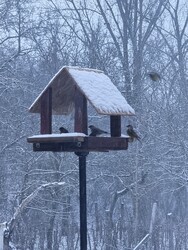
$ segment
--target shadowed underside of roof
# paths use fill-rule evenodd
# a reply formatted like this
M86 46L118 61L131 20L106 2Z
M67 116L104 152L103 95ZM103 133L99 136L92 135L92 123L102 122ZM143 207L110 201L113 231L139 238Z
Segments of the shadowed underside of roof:
M40 113L40 105L41 97L50 86L52 89L52 113L60 115L61 114L68 115L73 111L74 107L74 100L76 88L78 88L80 91L88 100L93 106L99 114L114 115L133 115L135 114L134 110L127 102L120 92L107 76L101 71L93 69L88 69L76 67L63 67L51 80L44 90L41 93L34 102L29 109L30 112L35 113Z

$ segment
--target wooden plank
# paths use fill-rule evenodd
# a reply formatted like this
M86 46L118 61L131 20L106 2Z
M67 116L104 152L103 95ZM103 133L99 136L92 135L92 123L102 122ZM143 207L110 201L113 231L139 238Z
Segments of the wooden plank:
M88 125L87 108L87 101L86 97L82 94L78 88L76 86L75 95L75 119L74 128L75 132L79 132L83 133L88 134Z
M128 138L124 137L85 137L83 142L78 141L76 142L41 142L37 141L33 142L33 147L34 151L49 151L64 152L62 151L69 152L91 152L89 151L103 152L113 150L126 150L128 147Z
M110 119L110 126L111 136L114 137L120 137L121 135L121 117L120 115L114 116L114 115L112 116L111 114Z
M128 138L121 137L87 137L84 142L87 149L88 146L88 149L96 151L105 150L124 150L128 148Z
M52 132L52 90L50 86L44 93L41 98L41 101L40 106L41 104L40 111L40 130L41 134L51 134Z

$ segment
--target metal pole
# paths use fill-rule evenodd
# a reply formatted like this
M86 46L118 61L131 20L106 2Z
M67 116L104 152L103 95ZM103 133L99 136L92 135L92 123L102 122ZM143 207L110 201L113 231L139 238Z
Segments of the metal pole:
M88 154L88 152L76 152L76 155L79 156L79 178L80 196L80 250L87 250L87 204L86 185L86 157Z

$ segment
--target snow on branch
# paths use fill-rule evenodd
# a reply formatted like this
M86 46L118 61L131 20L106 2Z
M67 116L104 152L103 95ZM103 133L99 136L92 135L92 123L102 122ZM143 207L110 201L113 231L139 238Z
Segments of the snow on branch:
M112 198L112 202L110 208L110 217L112 218L113 213L115 208L116 203L120 197L124 196L127 193L135 187L136 183L137 182L135 182L131 184L127 187L126 187L123 189L119 191L116 191L113 196ZM147 173L143 173L141 177L138 181L137 184L138 184L142 185L145 181L146 176L147 178Z
M4 153L5 150L9 148L15 144L20 140L25 137L25 135L21 135L21 136L12 141L8 144L7 144L1 149L0 154Z
M9 222L8 223L9 231L11 232L13 229L15 225L17 219L25 208L26 208L31 201L37 196L39 192L45 190L47 188L51 188L59 186L64 186L65 184L65 182L54 182L50 183L44 184L40 186L35 190L21 202L21 204L17 207L15 212L13 216Z

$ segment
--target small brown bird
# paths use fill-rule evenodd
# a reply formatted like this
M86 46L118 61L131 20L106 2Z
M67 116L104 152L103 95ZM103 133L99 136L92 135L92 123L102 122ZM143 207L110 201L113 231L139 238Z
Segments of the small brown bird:
M90 135L88 136L98 136L102 134L107 134L109 133L105 131L98 128L93 125L90 125L89 127L91 131Z
M148 75L152 81L157 81L161 80L161 76L156 72L152 71L154 72L149 72Z
M60 132L61 133L69 133L67 129L63 127L61 127L59 128Z
M136 132L134 130L132 125L127 125L127 129L128 127L127 131L128 137L129 135L132 142L135 138L136 139L140 141L141 137L140 139L140 135L139 137Z

